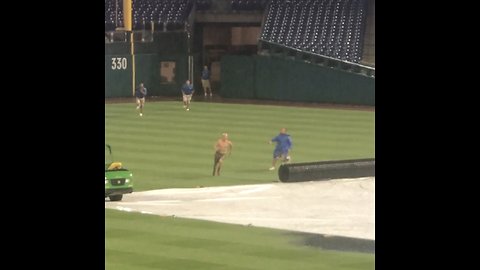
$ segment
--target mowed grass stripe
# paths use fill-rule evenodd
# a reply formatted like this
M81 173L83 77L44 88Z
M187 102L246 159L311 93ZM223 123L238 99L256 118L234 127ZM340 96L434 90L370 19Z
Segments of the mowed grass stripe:
M182 136L172 132L169 134L164 134L156 136L145 136L144 139L149 143L141 143L137 142L138 136L130 133L120 134L114 138L123 145L121 149L131 151L142 151L146 153L160 150L173 153L180 149L193 149L201 152L205 150L209 151L213 149L216 134L199 135L193 140L188 136ZM295 148L298 149L304 146L307 150L316 145L321 147L325 146L342 144L350 146L370 144L373 144L375 135L369 132L361 133L356 133L350 132L345 134L329 133L324 133L318 132L316 136L308 134L297 134L293 132L291 134ZM235 131L230 135L230 139L234 141L234 145L236 149L254 150L260 147L263 150L270 147L264 145L272 138L266 136L259 138L255 137L256 135L252 133L244 133L240 135ZM174 149L166 146L173 144L178 144L180 139L184 139L181 145L179 143L178 148Z
M228 120L224 120L186 119L179 120L174 117L170 117L167 121L154 121L154 124L146 126L138 123L133 124L119 121L116 126L109 128L112 132L129 134L134 131L136 136L149 136L153 138L159 135L165 135L181 131L186 132L191 131L193 126L200 134L206 135L212 132L212 121L218 126L223 126L215 130L220 130L229 125L229 129L238 131L242 134L249 131L258 133L258 129L265 129L265 125L271 125L272 121L277 126L276 119L268 119L264 120L258 119L257 122L247 121L236 121L230 117ZM340 136L349 136L354 130L354 134L369 133L371 134L374 127L373 123L366 124L357 122L346 123L339 125L333 120L319 122L314 125L309 125L300 121L293 119L289 126L291 133L299 129L305 130L305 132L314 133L320 132L329 133L333 133ZM136 121L144 121L142 118ZM191 134L185 134L185 136L191 136Z
M228 246L211 247L199 242L199 248L193 248L182 246L186 243L178 243L179 246L159 244L153 244L142 246L138 246L126 252L107 248L107 260L109 260L108 254L116 253L122 260L116 260L117 263L130 264L135 268L136 264L154 269L230 269L234 268L247 269L257 269L259 270L268 269L358 269L358 265L356 262L354 267L345 268L341 267L343 263L334 255L330 257L325 256L321 259L305 256L303 252L293 252L290 250L280 250L271 249L268 251L262 252L248 245L244 246L238 246L234 249ZM122 245L128 245L128 242L118 244ZM189 239L189 242L196 241L195 239Z
M270 165L274 146L267 143L284 126L288 128L294 143L292 157L294 162L307 162L324 160L374 157L375 131L374 112L310 108L301 108L263 105L210 103L206 102L193 102L191 112L184 112L181 102L166 101L147 103L144 117L139 117L134 104L106 104L105 124L105 139L113 148L115 159L134 172L136 191L168 187L184 187L226 185L249 183L262 183L275 181L279 178L276 173L266 170ZM227 131L234 144L234 153L225 161L222 176L214 178L210 176L213 164L213 146L220 133Z
M327 269L331 270L350 269L374 269L374 255L368 254L327 251L299 245L301 240L280 230L276 230L210 222L121 212L113 210L106 210L106 269L257 269L268 270L279 269Z
M161 115L155 114L150 117L146 111L145 116L141 119L142 123L153 123L159 118L169 118L174 117L190 123L192 122L208 122L213 120L220 121L224 119L218 116L229 117L224 120L228 121L232 120L242 122L250 122L255 123L259 118L272 119L278 121L279 116L283 118L287 121L290 117L303 124L322 123L329 120L335 120L331 123L340 126L349 125L357 123L360 124L367 118L371 118L372 112L354 111L346 111L350 114L345 115L337 114L325 113L325 110L308 108L310 109L285 107L285 109L280 111L272 111L268 113L262 113L254 109L261 105L242 105L247 107L240 111L235 112L227 106L222 110L206 113L200 110L187 112L180 109L178 111L167 112ZM130 123L139 122L139 118L135 111L128 110L121 110L122 114L129 114L129 117L116 117L114 120L121 118L125 124ZM206 103L206 106L219 106L219 104L213 103ZM107 107L107 122L108 117L111 112L111 108ZM154 106L162 103L155 103L151 106ZM174 123L181 124L178 121Z
M251 108L246 108L242 111L235 112L225 107L225 109L214 112L207 112L209 113L194 111L186 112L180 109L176 112L174 111L162 114L156 114L150 115L145 111L145 117L142 118L142 123L150 123L159 118L169 118L173 117L187 121L203 121L207 122L216 119L216 121L223 121L219 116L228 116L228 118L237 121L248 122L252 120L256 121L257 118L274 119L282 116L288 121L289 118L294 118L301 123L309 124L313 123L324 122L330 120L334 117L336 125L341 126L345 124L357 123L361 124L364 119L369 118L373 112L364 112L348 111L351 115L326 114L324 110L310 108L301 110L300 108L288 108L283 111L263 113ZM117 120L121 118L126 123L138 122L139 117L136 112L130 110L126 111L123 110L115 117L111 120ZM110 108L107 108L107 122L112 112ZM218 106L218 104L212 103L208 103L208 106ZM124 114L130 114L129 117L119 117ZM201 116L199 117L192 118L192 115ZM312 114L312 110L318 110L316 112ZM316 116L313 118L310 116ZM351 113L356 112L357 114ZM258 107L259 105L254 105Z
M187 123L180 121L175 123L175 119L168 119L168 121L172 121L172 123L157 123L154 125L142 127L137 126L120 122L116 123L118 126L109 128L110 131L126 135L144 136L154 138L160 135L166 135L181 132L188 132L192 130L192 126L197 128L200 136L202 135L206 136L212 133L212 120L208 121L192 121ZM289 125L292 135L301 128L305 130L304 132L334 134L341 136L350 136L353 130L354 135L369 134L373 134L372 128L375 126L371 124L358 125L360 124L352 122L353 123L341 126L328 123L321 123L314 125L303 125L298 121L294 121ZM257 133L259 129L264 129L266 123L257 122L257 123L246 122L243 124L236 121L234 125L225 121L224 125L231 125L229 128L239 132L238 135L244 134L248 132ZM185 134L185 136L191 136L191 134ZM217 125L220 121L216 121ZM219 127L217 130L221 130Z
M177 130L188 131L192 129L192 125L202 122L202 119L193 121L186 124L180 121L175 121L175 119L169 119L171 127L175 127L175 130L167 129L162 129L160 128L169 123L156 123L155 125L148 127L151 129L140 129L135 125L126 125L126 123L118 122L117 126L108 127L112 131L121 134L125 133L126 134L151 136L153 138L157 135L162 134L166 134L179 131ZM357 125L357 122L353 122L343 126L334 126L327 123L325 124L308 127L308 130L319 131L326 133L334 133L340 136L352 134L348 131L356 130L355 134L359 134L363 132L368 133L373 133L372 129L375 125L371 123L362 129L362 126ZM253 127L247 126L241 126L236 123L236 126L232 126L232 128L244 131L255 131L259 127L265 126L264 121L259 120ZM202 124L194 127L199 131L211 131L211 125L206 125ZM296 119L293 123L292 131L297 126L301 127ZM205 122L211 124L212 120ZM339 131L344 131L344 133L339 133ZM332 119L331 123L335 123Z

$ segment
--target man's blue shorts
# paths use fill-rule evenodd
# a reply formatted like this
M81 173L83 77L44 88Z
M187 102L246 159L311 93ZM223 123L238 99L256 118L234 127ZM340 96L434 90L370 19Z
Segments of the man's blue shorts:
M278 158L283 156L287 156L288 154L288 150L284 151L280 150L275 150L273 153L273 158Z

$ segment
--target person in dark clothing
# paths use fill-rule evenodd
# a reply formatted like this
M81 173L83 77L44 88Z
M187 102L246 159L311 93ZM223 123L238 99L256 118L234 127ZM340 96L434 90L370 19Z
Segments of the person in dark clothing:
M209 71L207 66L205 64L201 77L201 81L204 92L204 97L207 97L208 92L209 94L209 96L212 97L212 91L210 83L210 71Z
M143 83L140 83L138 88L136 89L135 93L137 108L136 106L137 111L139 108L140 112L139 115L142 116L143 116L143 110L145 103L145 98L147 94L147 89L145 88Z
M183 85L181 89L183 101L183 106L188 112L190 109L190 105L192 96L194 92L194 90L193 86L190 82L190 80L187 80L185 84Z

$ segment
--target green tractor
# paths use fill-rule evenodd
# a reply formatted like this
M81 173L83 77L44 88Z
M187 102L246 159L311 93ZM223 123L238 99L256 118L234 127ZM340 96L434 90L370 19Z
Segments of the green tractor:
M106 144L105 159L105 198L109 197L110 201L121 201L123 197L123 194L132 193L133 191L133 174L127 169L122 166L121 162L115 162L113 158L112 150L110 145Z

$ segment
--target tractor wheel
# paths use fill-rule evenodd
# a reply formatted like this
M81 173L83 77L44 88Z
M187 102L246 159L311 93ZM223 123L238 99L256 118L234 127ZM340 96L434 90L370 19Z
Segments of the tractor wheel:
M123 196L124 195L121 194L117 195L113 195L109 196L111 202L112 201L121 201Z

